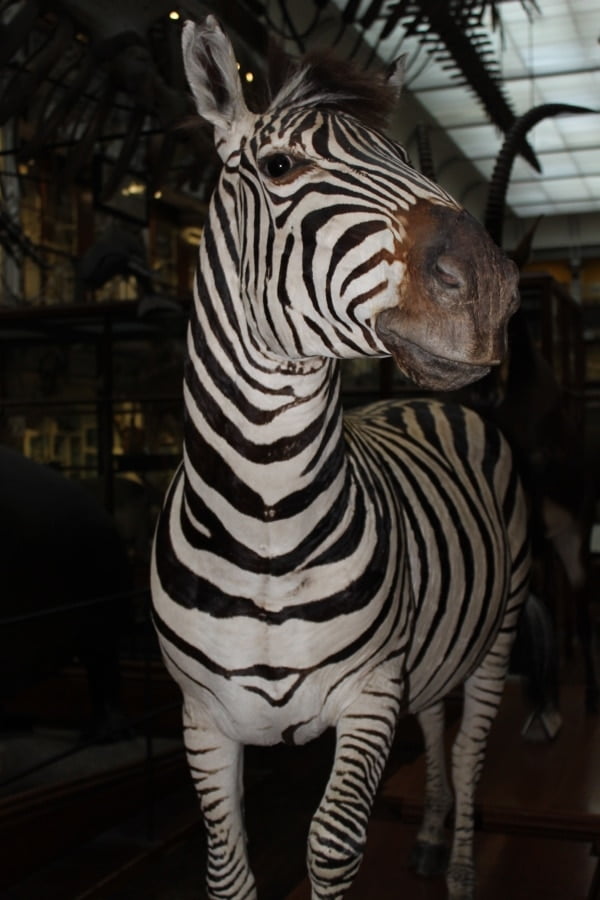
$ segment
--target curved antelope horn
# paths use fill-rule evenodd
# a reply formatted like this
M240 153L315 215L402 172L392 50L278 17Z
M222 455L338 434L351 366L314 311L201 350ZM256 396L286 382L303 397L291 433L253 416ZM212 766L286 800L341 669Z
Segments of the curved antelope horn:
M515 263L520 271L523 269L530 257L534 237L540 222L544 216L539 215L521 239L516 247L507 254Z
M72 23L68 20L62 20L53 34L39 51L37 51L9 81L0 100L0 125L4 124L26 104L39 84L63 53L71 39L74 31Z
M543 104L533 108L515 120L508 132L498 155L492 176L484 220L484 224L494 241L501 246L504 220L504 213L508 184L515 157L519 153L524 138L528 131L542 120L546 118L562 114L568 114L591 113L596 111L589 108L565 104L555 103L551 104Z

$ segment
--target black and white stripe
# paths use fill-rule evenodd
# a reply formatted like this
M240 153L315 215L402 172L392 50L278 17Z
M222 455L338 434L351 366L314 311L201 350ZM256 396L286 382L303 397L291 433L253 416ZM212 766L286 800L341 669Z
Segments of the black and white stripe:
M437 249L437 233L430 239L433 276L415 274L404 252L411 233L438 216L457 215L455 201L407 166L403 150L346 111L331 109L331 97L313 84L310 73L295 77L263 116L245 110L229 44L211 16L202 26L185 25L183 53L200 112L212 123L224 165L202 240L185 370L185 452L157 525L152 576L154 618L166 664L184 694L185 745L207 828L209 897L232 900L257 896L247 859L241 807L241 748L244 744L303 743L335 725L338 747L330 780L310 830L308 860L314 898L342 898L360 863L370 808L401 711L419 712L431 746L427 814L419 841L419 867L428 869L427 852L440 843L448 793L439 755L439 702L456 685L466 683L465 714L454 775L457 792L457 834L448 879L451 898L471 897L473 772L478 769L503 682L514 625L528 572L523 502L506 443L471 411L424 400L375 404L343 419L337 359L390 352L376 325L378 314L397 305L410 274L416 291L430 292L444 302L463 280L446 250ZM410 354L423 379L434 364L446 372L433 335L431 345ZM452 350L460 377L470 378L469 347ZM474 254L489 250L482 235ZM407 321L417 315L406 302Z

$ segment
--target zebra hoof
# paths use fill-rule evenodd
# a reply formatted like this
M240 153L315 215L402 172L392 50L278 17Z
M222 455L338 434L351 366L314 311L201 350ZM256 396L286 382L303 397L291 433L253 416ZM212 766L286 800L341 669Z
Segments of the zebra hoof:
M461 864L449 864L446 878L448 891L448 900L475 900L475 879L474 870L472 866Z
M449 850L446 844L443 843L435 844L422 841L417 841L414 846L411 855L410 864L418 874L427 877L433 877L444 873L447 867L449 855Z

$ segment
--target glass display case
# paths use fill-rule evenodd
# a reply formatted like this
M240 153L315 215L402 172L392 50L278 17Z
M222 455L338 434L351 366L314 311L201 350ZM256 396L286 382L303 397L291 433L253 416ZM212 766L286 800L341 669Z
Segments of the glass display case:
M180 460L182 435L182 362L187 310L185 304L175 304L141 315L138 302L121 302L98 305L1 310L0 318L0 443L82 482L112 512L133 556L146 559L155 516L171 476Z

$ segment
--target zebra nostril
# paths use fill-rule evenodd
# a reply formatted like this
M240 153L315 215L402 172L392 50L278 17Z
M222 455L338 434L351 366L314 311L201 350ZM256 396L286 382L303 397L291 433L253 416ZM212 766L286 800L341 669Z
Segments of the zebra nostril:
M436 260L434 266L434 275L445 288L459 290L465 287L466 281L464 274L459 263L454 257L447 255L441 255Z

